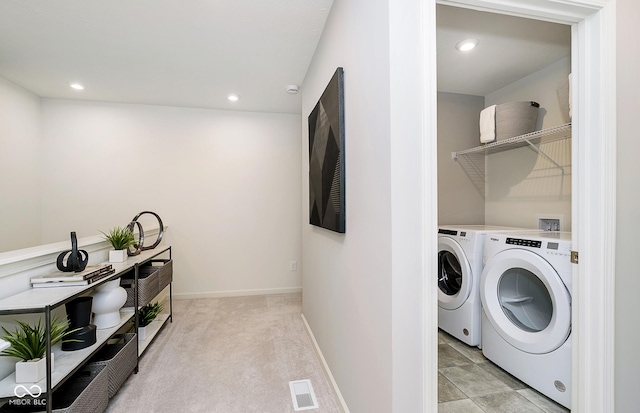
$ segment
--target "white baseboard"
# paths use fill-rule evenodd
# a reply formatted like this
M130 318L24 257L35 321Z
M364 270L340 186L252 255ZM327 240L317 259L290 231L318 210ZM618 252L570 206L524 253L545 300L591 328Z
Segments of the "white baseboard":
M344 413L351 413L344 399L334 378L326 361L311 329L303 313L301 317L304 324L314 346L316 352L322 363L324 370L328 377L336 395L340 403L342 409Z
M291 288L261 289L243 290L215 291L211 292L191 293L173 293L173 299L186 299L209 298L234 297L243 296L264 295L281 294L302 293L302 287L293 287Z

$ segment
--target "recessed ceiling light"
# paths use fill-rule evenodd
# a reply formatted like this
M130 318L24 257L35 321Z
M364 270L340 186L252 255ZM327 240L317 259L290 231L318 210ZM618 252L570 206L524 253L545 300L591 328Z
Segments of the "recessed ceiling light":
M476 39L466 39L456 44L456 49L462 52L466 52L471 50L475 48L478 44L478 40Z
M234 102L239 100L239 95L235 94L229 94L227 97L229 101L230 101Z
M85 88L82 84L75 82L71 83L70 82L70 87L75 90L84 90Z

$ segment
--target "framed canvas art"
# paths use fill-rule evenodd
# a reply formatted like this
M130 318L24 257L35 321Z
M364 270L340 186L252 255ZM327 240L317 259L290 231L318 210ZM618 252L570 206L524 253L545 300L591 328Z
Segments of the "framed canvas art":
M310 224L325 228L340 233L345 233L345 163L344 138L345 132L344 109L344 70L339 66L308 118L309 130L309 186L310 208Z

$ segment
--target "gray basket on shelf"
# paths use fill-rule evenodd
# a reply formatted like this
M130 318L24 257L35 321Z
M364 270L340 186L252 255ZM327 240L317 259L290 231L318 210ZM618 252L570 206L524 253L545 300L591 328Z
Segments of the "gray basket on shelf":
M521 102L511 102L500 104L496 106L495 121L496 141L498 141L530 133L535 131L536 124L539 110L539 103L531 101L523 101Z
M53 394L53 402L52 411L55 413L101 413L107 408L109 400L107 391L108 379L107 372L104 366L95 366L85 365L60 387ZM8 413L29 411L34 412L33 408L29 409L28 406L13 406L6 404L0 410L2 412Z
M107 408L109 400L107 391L108 381L108 374L106 370L103 366L97 366L85 365L77 372L62 386L53 394L54 412L59 413L71 413L102 412ZM57 405L63 406L58 410Z
M166 260L152 260L150 266L158 269L159 291L161 291L171 283L173 278L173 261L170 259ZM153 265L155 264L162 264L160 265Z
M89 364L99 366L104 366L108 374L108 397L112 398L124 383L136 367L137 359L136 334L132 333L125 333L120 342L106 345L91 359Z
M139 266L138 293L138 305L143 306L149 303L153 298L159 294L159 275L158 271L148 266ZM127 291L127 301L125 302L125 306L130 307L134 306L134 295L135 291L134 284L134 274L121 277L120 285Z

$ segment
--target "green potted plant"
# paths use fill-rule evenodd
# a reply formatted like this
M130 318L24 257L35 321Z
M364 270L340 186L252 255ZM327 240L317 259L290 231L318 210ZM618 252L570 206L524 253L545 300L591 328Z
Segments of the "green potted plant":
M148 328L149 326L163 310L163 305L159 302L154 303L150 303L146 305L141 308L138 315L139 321L138 336L139 340L145 340L148 335Z
M127 258L127 249L135 244L135 237L132 231L127 228L115 227L110 230L107 233L101 232L106 240L111 244L114 250L109 251L109 262L124 262Z
M21 359L16 364L16 383L34 383L43 379L46 373L46 327L40 320L34 325L19 321L14 331L9 331L3 325L2 329L4 333L3 339L9 343L10 347L0 352L0 356L4 356L15 357ZM58 343L66 336L76 330L67 330L68 322L55 318L51 321L50 332L51 345ZM54 358L52 352L51 357L51 366L53 371Z

